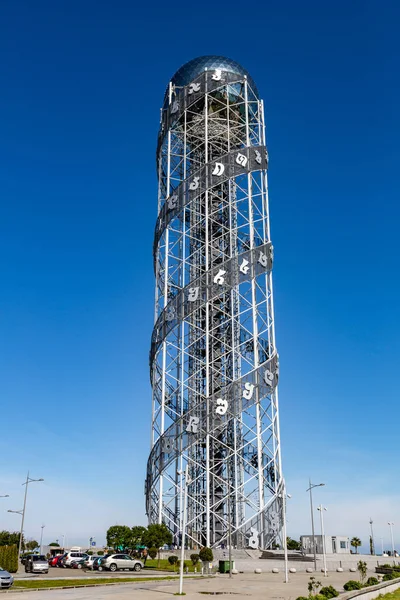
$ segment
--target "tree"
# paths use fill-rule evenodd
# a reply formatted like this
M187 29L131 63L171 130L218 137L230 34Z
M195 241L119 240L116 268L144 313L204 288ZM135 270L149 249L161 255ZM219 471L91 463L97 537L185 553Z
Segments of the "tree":
M114 525L108 529L106 534L107 546L112 547L116 551L124 551L128 550L132 548L132 531L130 527L118 525Z
M145 527L141 526L133 526L131 530L132 542L133 549L134 548L138 546L144 545L144 542L143 542L145 534L147 530Z
M16 545L18 548L19 544L20 536L20 532L12 532L4 530L0 532L0 546L11 546ZM22 537L22 542L23 540L22 548L24 545L24 537Z
M176 555L172 555L168 557L168 561L174 568L174 572L175 570L175 566L178 561L178 557Z
M212 562L213 558L213 553L210 547L204 547L200 549L199 553L199 557L202 562Z
M352 547L354 547L356 549L356 553L358 553L358 552L357 548L361 546L362 542L361 541L358 537L353 537L350 543Z
M309 581L308 586L309 598L311 599L316 594L318 590L321 586L321 582L316 580L316 578L312 576Z
M370 554L373 555L375 554L374 549L374 545L372 535L370 535L369 538Z
M193 566L196 566L200 559L200 555L195 553L190 555L190 558L192 562Z
M287 549L290 550L300 550L301 546L300 547L300 542L293 539L289 537L287 537Z
M366 577L367 569L367 564L365 561L359 560L361 561L358 561L357 567L360 577L361 584L362 582L363 584Z
M49 544L49 546L54 547L60 547L60 545L58 543L54 542L53 542Z
M150 549L149 547L148 553L151 559L155 559L158 553L158 548L152 547Z
M172 534L164 523L159 524L153 524L149 525L147 529L143 535L143 543L149 548L156 547L158 550L158 568L160 564L160 554L159 549L166 544L171 544L173 539Z
M32 551L37 548L39 547L39 543L35 540L31 540L27 542L26 541L25 547L27 550Z

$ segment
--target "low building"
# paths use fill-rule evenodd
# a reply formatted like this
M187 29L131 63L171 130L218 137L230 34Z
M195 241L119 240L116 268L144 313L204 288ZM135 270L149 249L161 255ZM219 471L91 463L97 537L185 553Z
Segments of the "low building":
M350 554L350 541L349 537L343 536L336 536L324 535L325 545L325 554ZM301 550L306 554L314 554L313 541L313 535L304 535L300 537ZM315 550L317 554L323 554L323 535L314 535L315 543Z

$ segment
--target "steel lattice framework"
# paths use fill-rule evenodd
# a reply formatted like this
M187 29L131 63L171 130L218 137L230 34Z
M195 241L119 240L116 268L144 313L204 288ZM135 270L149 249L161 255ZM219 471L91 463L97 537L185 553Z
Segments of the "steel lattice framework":
M162 109L157 156L159 186L157 219L154 244L154 259L156 278L155 320L150 353L150 367L153 392L152 421L152 446L148 462L146 482L146 507L150 523L166 523L179 545L182 528L184 485L188 484L188 512L187 533L190 545L216 546L227 541L229 526L232 533L232 542L236 547L267 548L279 536L282 528L284 483L281 468L277 386L279 366L275 342L272 279L273 248L270 239L267 178L268 156L266 148L263 106L253 80L240 65L222 57L202 57L184 65L170 82ZM183 480L186 464L189 469L190 483Z

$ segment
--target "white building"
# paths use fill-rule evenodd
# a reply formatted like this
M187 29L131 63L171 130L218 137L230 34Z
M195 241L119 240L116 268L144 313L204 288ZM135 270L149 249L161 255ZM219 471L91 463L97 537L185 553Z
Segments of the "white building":
M325 543L325 554L350 554L350 541L349 537L343 536L336 536L324 535ZM305 535L300 537L300 542L302 551L307 554L314 554L313 543L313 535ZM314 535L315 543L316 554L323 554L323 535Z

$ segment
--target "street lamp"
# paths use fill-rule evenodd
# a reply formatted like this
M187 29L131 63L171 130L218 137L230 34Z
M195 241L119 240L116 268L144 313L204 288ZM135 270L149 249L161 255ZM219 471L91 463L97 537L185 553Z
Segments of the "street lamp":
M326 486L325 485L325 483L316 484L312 484L310 478L309 481L309 487L306 491L310 491L310 505L311 513L312 535L313 543L314 563L314 567L315 571L317 570L316 557L315 537L314 524L313 512L312 493L312 489L316 487Z
M393 528L394 522L388 522L388 524L390 528L391 534L392 552L392 557L394 557L394 543L393 532Z
M287 583L289 582L288 567L287 534L286 519L286 500L292 496L286 492L286 487L285 480L283 480L283 492L279 496L282 500L283 524L283 544L284 550L285 572L285 578L284 582Z
M20 557L21 553L22 542L22 538L24 522L27 496L28 484L32 482L41 482L45 480L43 478L37 479L33 479L29 477L29 470L27 476L25 483L21 484L26 486L25 490L24 501L24 505L22 511L7 511L16 513L21 514L22 518L21 523L20 538L19 542L18 557Z
M183 518L182 525L181 548L180 573L179 584L179 591L178 595L183 595L183 576L184 562L185 540L186 529L187 509L187 503L188 487L191 482L188 471L190 467L186 463L185 474L185 486L183 504ZM184 471L177 471L178 475L182 475Z
M322 542L323 552L324 575L324 577L327 577L326 559L325 538L324 528L323 517L323 511L327 511L327 508L322 506L322 504L316 509L321 512L320 513L321 529Z
M44 523L41 527L41 531L40 544L40 554L42 554L42 544L43 534L43 530L45 526Z
M8 493L7 495L1 495L0 498L8 498L9 497Z

